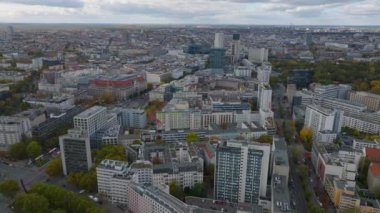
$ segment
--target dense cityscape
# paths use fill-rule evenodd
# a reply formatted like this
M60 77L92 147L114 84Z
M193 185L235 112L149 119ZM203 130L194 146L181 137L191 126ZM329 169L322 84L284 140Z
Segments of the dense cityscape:
M328 212L369 213L380 212L380 27L329 26L147 25L87 25L1 24L0 29L0 212L44 213L49 212L190 212L194 213L231 212L247 213L276 212Z

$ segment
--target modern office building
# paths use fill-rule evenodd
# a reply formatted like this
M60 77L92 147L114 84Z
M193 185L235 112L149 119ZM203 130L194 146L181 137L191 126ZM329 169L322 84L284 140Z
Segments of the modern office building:
M33 137L38 139L39 140L45 140L57 133L57 131L63 128L65 128L73 126L73 117L82 112L85 110L83 107L78 106L64 111L60 111L57 113L50 113L49 118L45 121L41 123L37 126L32 128L32 135Z
M59 137L59 140L61 155L63 171L64 174L67 175L72 172L88 171L92 165L91 153L90 146L90 140L88 136L83 131L78 129L72 129L68 131L68 134Z
M224 47L224 34L222 33L215 33L214 48L221 49L225 48Z
M191 54L208 54L211 47L205 44L195 43L191 43L184 47L183 51L186 53Z
M258 204L260 197L266 197L269 166L271 149L269 144L252 143L244 141L228 141L218 145L216 152L216 162L214 188L214 199L228 201L234 203L249 203Z
M225 49L219 48L213 48L210 50L209 57L209 68L214 69L223 69L224 67Z
M312 45L313 41L312 33L308 32L306 33L305 33L304 37L305 41L305 45L308 46Z
M262 63L268 61L268 49L264 48L250 48L248 54L248 60L254 63Z
M23 135L30 136L31 134L31 128L32 128L30 120L28 118L18 117L4 116L0 116L0 149L6 149L11 145L16 143L20 141Z
M141 129L145 127L147 123L147 119L145 111L142 109L135 109L130 108L126 109L122 109L122 123L124 128L134 128Z
M7 28L6 34L6 38L8 41L12 41L14 36L14 30L13 26L9 25Z
M236 64L238 61L240 57L240 34L233 34L233 38L231 48L231 60L233 64Z
M108 113L106 108L101 106L94 106L77 115L73 118L74 124L74 128L82 130L88 137L95 137L93 134L98 133L97 138L99 138L99 132L107 133L111 133L116 132L111 129L115 129L119 124L117 117L117 114L113 113ZM99 147L95 144L92 144L92 147ZM118 136L118 131L117 134L112 134ZM103 137L103 133L102 135L101 137Z
M107 110L105 107L99 106L95 106L75 116L73 122L74 120L74 128L77 128L81 130L86 134L89 136L96 132L96 130L100 129L106 126L107 120Z

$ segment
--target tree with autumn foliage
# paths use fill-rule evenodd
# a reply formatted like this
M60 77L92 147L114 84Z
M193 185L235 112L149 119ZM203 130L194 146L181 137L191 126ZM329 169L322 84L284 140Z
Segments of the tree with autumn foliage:
M305 148L307 151L311 151L312 147L313 134L312 129L308 128L309 127L305 127L301 129L300 133L300 137L303 143Z

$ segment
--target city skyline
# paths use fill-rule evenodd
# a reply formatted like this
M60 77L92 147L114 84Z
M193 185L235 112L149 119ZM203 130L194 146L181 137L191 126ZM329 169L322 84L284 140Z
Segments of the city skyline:
M4 23L90 23L113 24L207 24L262 25L361 25L377 25L380 17L380 0L319 0L307 1L293 0L289 1L273 0L197 0L193 1L173 0L163 0L158 4L152 0L137 1L133 0L109 0L105 1L95 0L49 0L45 1L39 0L28 1L24 0L0 0L0 20Z

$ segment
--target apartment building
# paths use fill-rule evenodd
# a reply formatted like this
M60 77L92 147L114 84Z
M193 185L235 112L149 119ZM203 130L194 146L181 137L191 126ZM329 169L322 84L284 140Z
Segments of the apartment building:
M367 92L365 92L353 91L349 93L349 100L353 102L366 105L368 109L375 111L379 111L380 109L380 95L375 94Z
M343 116L343 112L338 110L331 110L321 107L317 105L307 105L305 113L305 121L304 126L312 129L314 137L315 140L317 138L316 137L320 131L325 131L329 130L335 133L339 133L342 126Z
M228 141L222 143L217 147L216 154L215 183L214 181L214 199L223 200L227 200L233 203L249 203L258 204L260 196L265 197L266 195L270 156L270 145L266 144L252 143L245 141Z
M31 136L31 128L32 128L30 120L28 118L18 117L4 116L0 116L0 149L6 149L11 145L16 143L20 141L23 135L30 136Z

